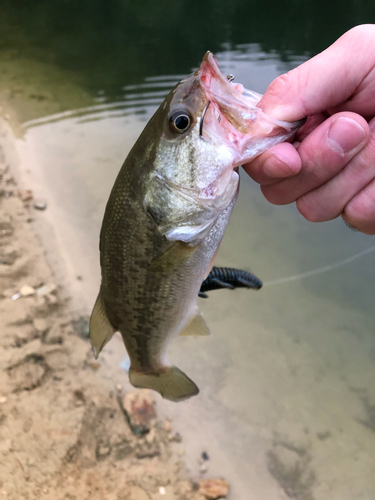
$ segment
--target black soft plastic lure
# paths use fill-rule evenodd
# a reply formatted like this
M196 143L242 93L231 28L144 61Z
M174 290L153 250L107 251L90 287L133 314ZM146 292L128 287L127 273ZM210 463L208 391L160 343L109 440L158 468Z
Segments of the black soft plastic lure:
M254 275L246 271L234 268L220 267L216 267L214 266L208 276L203 282L198 295L202 298L208 298L206 292L224 288L232 290L236 288L260 289L263 284L261 280Z

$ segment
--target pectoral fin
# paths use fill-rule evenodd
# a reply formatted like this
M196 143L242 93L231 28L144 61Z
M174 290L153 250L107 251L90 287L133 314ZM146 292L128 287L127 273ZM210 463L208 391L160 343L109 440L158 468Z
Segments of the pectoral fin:
M207 336L211 335L210 330L205 321L201 312L197 308L195 312L192 316L185 328L181 331L180 336Z
M91 315L89 328L90 332L90 339L93 351L94 357L97 358L99 354L108 341L111 339L116 330L112 325L108 318L103 301L100 291L98 296Z
M178 266L185 264L190 257L194 254L198 247L197 245L193 246L190 245L181 241L176 241L169 246L165 251L153 259L150 265L150 270L161 273L166 274L173 272Z

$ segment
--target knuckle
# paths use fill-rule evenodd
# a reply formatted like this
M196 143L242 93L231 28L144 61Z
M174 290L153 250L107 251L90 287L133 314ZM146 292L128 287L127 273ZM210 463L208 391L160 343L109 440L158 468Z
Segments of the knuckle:
M307 221L312 222L320 222L322 221L318 211L316 204L311 202L311 197L302 196L297 200L296 205L298 211Z
M343 209L343 205L337 200L333 202L327 197L327 190L318 188L298 198L296 205L299 212L304 218L310 222L323 222L335 219L340 215Z
M295 200L291 200L286 197L284 190L280 189L280 183L275 183L277 184L263 185L261 186L261 190L263 195L270 204L277 205L285 205L293 202Z
M320 154L320 150L316 146L316 144L310 144L307 140L303 146L299 150L301 156L303 167L303 172L307 173L313 177L318 175L316 170L317 170L318 157Z
M353 228L357 229L357 230L367 234L375 234L375 184L374 181L359 193L351 200L348 203L344 208L342 215L342 217L347 224Z

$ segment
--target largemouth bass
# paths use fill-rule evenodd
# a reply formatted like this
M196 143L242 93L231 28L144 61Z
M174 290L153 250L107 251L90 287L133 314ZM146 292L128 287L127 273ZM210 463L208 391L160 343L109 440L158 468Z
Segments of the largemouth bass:
M287 139L303 124L282 122L266 115L256 106L262 96L234 83L222 74L212 53L207 52L199 69L176 85L148 123L122 166L107 203L100 236L101 288L90 319L90 338L96 358L115 331L120 331L130 359L129 379L133 386L153 389L169 400L178 401L191 397L199 392L195 383L179 369L166 361L167 343L177 335L208 335L209 330L196 304L201 284L210 271L213 259L222 239L238 194L239 182L237 167L265 151L269 147Z

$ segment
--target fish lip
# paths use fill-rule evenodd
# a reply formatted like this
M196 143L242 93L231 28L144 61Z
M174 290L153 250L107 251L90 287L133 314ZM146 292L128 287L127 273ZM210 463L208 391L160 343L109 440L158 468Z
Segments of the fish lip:
M230 83L227 78L225 78L219 67L217 59L213 53L209 51L207 51L203 58L202 63L206 63L210 68L216 78L217 78L227 85L229 89L230 87ZM201 67L202 69L202 64Z
M250 106L257 107L263 95L247 89L240 84L239 84L243 89L242 94L231 81L231 80L224 76L224 75L220 69L217 59L213 53L209 51L207 51L203 58L200 68L198 69L198 73L202 86L207 93L212 94L217 102L220 103L220 95L209 87L202 78L205 74L208 68L213 78L217 80L231 95L236 103L243 106ZM307 119L307 118L292 122L285 121L270 117L276 123L281 127L287 130L294 130L296 131L303 126ZM260 111L263 111L259 108Z
M234 83L221 72L216 57L209 50L205 55L201 64L195 75L198 79L202 90L206 98L206 102L211 101L211 106L205 115L204 126L205 137L200 133L200 137L215 143L219 140L237 151L237 158L234 167L250 161L270 147L291 138L304 123L305 119L294 122L283 121L266 114L258 105L263 96L253 91L246 89L239 83Z

